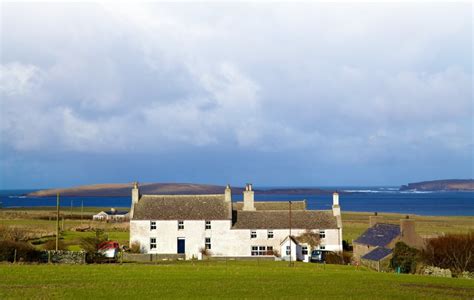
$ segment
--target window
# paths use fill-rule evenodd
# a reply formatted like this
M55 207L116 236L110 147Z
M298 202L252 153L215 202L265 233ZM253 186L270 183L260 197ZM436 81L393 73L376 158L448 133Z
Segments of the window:
M211 247L211 238L205 238L205 249L209 249L210 251Z
M272 239L274 237L273 230L268 230L267 233L267 237L268 239Z
M302 255L307 255L308 253L308 247L306 246L302 246Z
M273 255L273 247L271 246L251 246L251 255L254 256L258 256Z
M252 256L256 256L260 254L257 253L259 253L258 250L258 246L252 246L251 249L251 254Z
M325 237L325 231L320 231L319 233L320 239L324 239Z
M211 228L211 221L205 221L205 228L206 230L210 230Z
M157 247L157 245L156 238L150 238L150 250L158 248Z
M257 234L255 230L252 230L250 236L252 238L257 238Z
M286 246L286 255L290 255L291 253L291 246Z
M325 250L325 246L323 245L321 245L319 246L320 250Z
M156 221L150 221L150 230L156 230Z
M266 255L274 255L273 248L272 246L267 246L266 253Z
M184 221L178 221L178 230L183 230L184 228Z

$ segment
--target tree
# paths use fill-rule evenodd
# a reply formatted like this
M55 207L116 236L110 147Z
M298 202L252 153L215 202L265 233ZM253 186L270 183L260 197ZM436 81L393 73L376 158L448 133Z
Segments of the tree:
M320 237L319 233L316 233L310 230L306 230L306 231L297 237L297 238L299 242L308 244L310 248L309 250L310 252L320 244Z
M419 255L419 251L417 249L409 247L409 246L402 242L397 242L393 251L393 255L390 263L392 268L395 270L399 269L401 273L415 273L416 267L417 259Z
M427 264L442 268L449 269L454 273L461 273L465 271L474 272L474 232L470 232L466 234L450 234L428 240L422 254L423 261Z

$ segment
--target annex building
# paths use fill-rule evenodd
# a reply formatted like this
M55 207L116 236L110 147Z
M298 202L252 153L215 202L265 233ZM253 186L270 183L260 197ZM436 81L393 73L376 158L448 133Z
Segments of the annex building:
M309 245L299 242L297 236L309 231L319 235L320 243L314 250L318 249L338 252L342 250L342 229L341 210L339 204L339 195L334 192L332 210L326 211L307 210L305 200L288 202L278 201L255 201L252 185L247 184L243 193L243 201L232 201L231 187L227 186L222 194L196 195L141 195L139 187L136 182L132 190L132 202L130 214L130 244L139 243L141 252L146 254L181 255L187 259L202 258L203 250L214 257L226 257L279 256L283 259L305 260L310 253Z

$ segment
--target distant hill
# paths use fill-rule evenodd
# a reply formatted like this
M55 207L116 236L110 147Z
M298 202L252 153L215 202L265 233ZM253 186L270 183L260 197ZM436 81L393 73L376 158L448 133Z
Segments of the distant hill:
M86 185L76 187L42 190L30 193L26 196L35 197L48 197L55 196L58 192L62 196L95 197L123 197L130 196L133 183L114 184L102 184ZM140 185L140 192L144 194L215 194L224 193L225 186L201 184L179 183L144 183ZM280 188L264 190L255 189L255 193L260 194L327 194L332 193L332 191L310 188ZM232 194L241 194L244 188L236 187L232 187Z
M417 191L440 191L444 190L449 191L474 191L474 179L450 179L448 180L439 180L411 183L404 185L400 186L400 191L416 190Z

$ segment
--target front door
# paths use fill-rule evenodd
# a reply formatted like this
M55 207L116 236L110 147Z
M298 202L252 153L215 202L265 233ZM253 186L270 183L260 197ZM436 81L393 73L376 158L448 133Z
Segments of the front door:
M177 253L180 254L184 254L185 252L185 239L183 238L178 238L177 243Z

